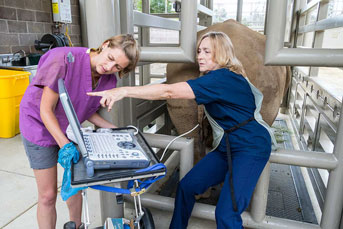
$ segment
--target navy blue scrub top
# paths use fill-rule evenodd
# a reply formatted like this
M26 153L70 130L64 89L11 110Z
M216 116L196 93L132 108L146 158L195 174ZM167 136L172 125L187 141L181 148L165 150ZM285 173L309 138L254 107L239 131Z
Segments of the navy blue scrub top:
M254 116L254 112L256 108L255 103L255 99L248 82L243 76L235 73L225 68L221 68L210 72L198 78L187 81L194 93L197 104L203 104L211 117L225 130L226 130ZM254 120L244 126L229 134L229 139L231 147L231 151L233 155L238 154L244 154L265 157L269 157L271 150L271 139L268 131L260 124ZM225 134L217 148L218 151L226 152Z

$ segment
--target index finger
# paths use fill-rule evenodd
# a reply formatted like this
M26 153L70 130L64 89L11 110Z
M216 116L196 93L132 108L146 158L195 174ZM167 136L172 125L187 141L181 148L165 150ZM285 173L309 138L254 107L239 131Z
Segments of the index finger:
M87 92L87 95L90 96L103 96L104 95L104 91L99 91L101 92Z

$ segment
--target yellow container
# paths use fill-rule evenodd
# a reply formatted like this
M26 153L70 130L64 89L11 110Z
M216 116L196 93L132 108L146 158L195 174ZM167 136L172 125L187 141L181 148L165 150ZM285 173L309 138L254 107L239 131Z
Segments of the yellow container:
M0 69L0 123L0 138L10 138L20 133L19 128L19 106L22 98L26 89L29 84L29 76L31 73L23 71L19 71Z

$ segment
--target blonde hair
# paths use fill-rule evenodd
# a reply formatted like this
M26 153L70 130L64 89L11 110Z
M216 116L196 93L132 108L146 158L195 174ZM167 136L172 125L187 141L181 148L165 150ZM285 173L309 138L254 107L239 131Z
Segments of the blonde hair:
M241 63L238 59L235 54L234 48L231 40L225 33L221 32L219 32L211 31L201 36L197 43L197 51L199 48L200 44L202 40L208 37L210 39L211 47L213 55L213 61L217 63L220 67L229 69L231 71L237 73L235 74L240 74L246 77L246 74L242 64Z
M139 59L140 52L139 47L136 41L133 36L134 35L128 34L123 34L111 37L103 42L101 46L100 46L96 49L92 49L90 50L99 53L102 51L102 46L106 43L108 43L108 47L111 48L119 48L123 50L125 54L129 61L129 62L128 66L118 72L119 77L121 78L126 74L135 69L136 66Z

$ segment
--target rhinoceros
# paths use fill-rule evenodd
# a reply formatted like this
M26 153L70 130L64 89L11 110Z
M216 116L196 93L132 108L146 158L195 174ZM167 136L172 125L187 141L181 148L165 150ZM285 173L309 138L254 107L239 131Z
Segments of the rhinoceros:
M282 100L287 91L291 76L289 67L283 66L265 66L264 63L266 37L263 35L241 24L234 20L230 19L222 23L215 24L197 33L198 38L205 33L209 31L220 31L226 33L231 39L234 46L236 55L242 63L250 82L262 92L264 97L261 113L264 120L271 126L276 117ZM197 106L195 100L168 100L167 103L169 112L171 119L179 134L183 133L191 129L198 123L202 124L199 128L186 136L195 138L195 147L194 162L199 161L205 154L205 140L209 140L207 144L211 141L211 132L208 128L208 123L203 124L203 108ZM167 83L175 83L199 77L200 74L197 63L171 63L167 65Z

